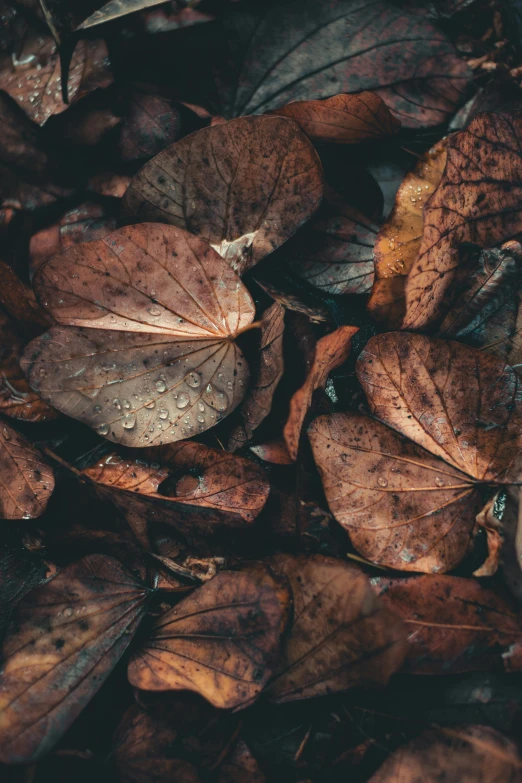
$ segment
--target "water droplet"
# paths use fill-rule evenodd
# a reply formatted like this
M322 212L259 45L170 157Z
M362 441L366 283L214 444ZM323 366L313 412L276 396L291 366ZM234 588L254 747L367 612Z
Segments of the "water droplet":
M66 607L63 611L63 616L66 617L71 617L74 613L74 611L72 607Z
M94 412L97 413L101 412L101 406L97 405L95 405L94 408Z
M201 384L201 379L198 373L194 372L191 372L186 378L186 383L193 388L198 388Z
M113 401L113 404L115 408L119 411L122 409L121 400L120 402L119 398L115 398Z
M104 436L108 434L109 430L109 425L105 423L104 424L100 424L96 429L96 430L100 435Z
M444 480L438 476L435 479L435 484L439 487L445 486L444 485Z
M159 417L159 418L164 420L168 418L168 410L164 409L160 409L158 413Z
M204 403L200 401L197 406L197 407L200 412L204 412L205 411L205 407Z
M161 315L161 311L159 308L155 307L152 307L148 309L149 314L155 317L157 317Z
M5 440L9 441L11 438L11 436L8 430L4 426L3 431L3 435Z
M205 421L205 417L203 415L199 414L197 416L197 421L201 423L204 423Z
M144 407L148 409L153 409L155 406L155 401L153 400L151 400L144 403Z
M131 404L130 401L127 400L123 400L123 409L124 407L127 411L128 410L131 408Z
M386 478L382 476L380 476L377 481L378 485L382 487L386 487L388 484L388 482Z
M188 394L184 392L183 392L179 394L176 404L177 408L182 409L188 406L190 399Z
M126 415L123 420L123 427L126 429L132 429L136 424L136 415L133 413Z
M164 381L163 380L160 380L156 381L155 386L158 392L162 393L166 391L166 385Z

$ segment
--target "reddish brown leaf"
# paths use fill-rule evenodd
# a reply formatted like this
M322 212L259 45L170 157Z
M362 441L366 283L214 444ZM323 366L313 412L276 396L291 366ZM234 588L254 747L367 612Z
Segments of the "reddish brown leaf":
M403 328L418 329L438 321L444 313L444 300L459 267L459 247L464 243L472 243L484 248L491 247L522 231L522 156L520 152L522 140L522 112L506 115L482 114L473 119L468 128L454 135L447 143L447 164L439 186L424 209L423 239L418 258L409 273L406 288L406 312Z
M0 426L0 518L7 519L29 519L41 516L54 489L54 478L52 470L32 443L5 423Z
M333 332L320 339L317 343L314 360L304 384L293 396L290 402L290 412L283 431L285 442L290 455L295 461L297 457L302 426L311 403L314 391L325 386L329 373L344 362L349 354L353 335L358 331L358 327L342 326Z
M316 211L322 196L322 172L318 156L308 139L293 121L275 117L242 117L234 121L203 129L179 141L148 162L132 181L124 198L125 213L133 219L162 221L181 227L207 240L238 273L242 274L289 238Z
M294 605L293 620L284 644L282 655L267 692L272 700L283 702L309 698L347 689L354 686L371 683L386 684L389 678L402 664L406 651L405 629L401 621L386 609L382 608L365 575L357 569L341 561L316 555L311 557L284 555L278 555L270 559L272 570L288 579L292 592Z
M322 100L292 102L269 113L295 120L312 140L346 144L353 144L368 139L373 140L393 136L399 131L400 123L391 113L382 99L370 92L363 92L356 95L341 94Z
M40 331L50 325L51 320L37 302L31 288L24 284L9 265L0 260L0 302L10 316L17 321L20 329L30 332Z
M337 520L349 532L353 545L364 557L376 563L397 569L432 572L449 570L458 564L467 550L476 516L481 506L481 498L471 479L420 448L379 422L359 414L339 413L315 419L309 430L309 437L330 509Z
M175 441L209 428L235 408L245 394L249 370L237 345L229 339L251 323L255 311L251 296L231 268L204 241L176 228L152 223L123 228L98 241L74 246L45 263L36 274L34 284L42 303L58 322L68 326L57 327L28 345L21 363L32 387L52 406L95 428L99 434L124 445L144 446Z
M127 647L143 615L147 591L116 561L103 555L92 555L60 571L51 581L31 592L17 608L16 622L4 645L4 665L0 680L0 758L5 763L30 763L48 752L98 690Z
M265 571L261 576L247 573L222 572L157 620L146 646L135 654L129 665L129 677L131 684L144 690L191 690L199 693L217 708L237 708L257 697L270 675L278 653L280 624L284 609L275 588L269 585Z
M294 461L290 456L283 440L279 440L250 447L250 450L261 459L270 463L288 465L292 464Z
M411 172L406 175L396 194L393 210L378 234L374 249L375 261L375 279L370 299L368 303L368 309L373 318L391 328L397 328L401 325L405 311L404 295L407 276L418 255L422 239L424 206L440 182L446 162L446 141L439 142L421 157Z
M411 334L396 332L376 336L368 342L358 361L357 374L368 398L371 412L381 420L432 453L478 480L489 482L502 481L510 464L522 447L522 426L517 375L513 369L495 356L458 343Z
M243 446L247 441L251 439L254 432L270 412L274 394L283 374L284 366L283 352L284 308L276 302L264 313L261 322L260 350L258 360L259 362L255 379L251 384L248 393L239 410L241 421L231 433L228 448L233 451Z
M438 783L443 780L464 783L520 783L522 765L515 744L488 726L473 725L466 727L431 729L394 752L375 774L370 779L370 783Z

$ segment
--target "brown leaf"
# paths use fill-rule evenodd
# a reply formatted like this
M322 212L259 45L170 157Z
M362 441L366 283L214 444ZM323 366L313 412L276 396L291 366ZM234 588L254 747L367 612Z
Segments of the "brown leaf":
M0 680L0 759L5 763L31 763L48 752L102 685L127 647L143 615L145 604L146 591L117 561L102 555L92 555L62 570L46 584L31 592L18 607L15 625L4 645L4 665Z
M274 441L250 447L250 450L257 456L264 461L275 464L286 465L293 464L294 460L290 456L283 439Z
M22 42L17 54L12 56L5 54L0 61L0 88L12 96L32 120L42 125L53 115L65 111L68 105L62 100L60 61L57 46L50 36L43 37L33 32L29 31ZM68 94L70 102L95 89L106 87L112 82L109 66L107 46L103 40L79 40L72 57L68 78Z
M341 561L316 555L310 557L285 555L277 555L269 561L275 573L287 578L293 594L294 611L292 624L284 643L282 655L266 694L274 701L283 702L309 698L343 690L359 685L371 683L386 684L389 678L402 664L406 651L406 638L403 623L386 609L382 608L365 575L357 569Z
M446 141L442 140L426 152L418 161L414 168L405 177L396 194L393 210L378 234L374 249L375 263L375 279L368 305L368 310L373 318L391 328L397 328L401 325L405 311L404 295L407 276L418 255L422 239L424 206L440 182L446 162Z
M522 619L517 611L492 590L485 588L477 580L446 576L421 576L405 579L389 579L382 577L372 580L372 584L379 594L382 602L405 622L408 628L409 651L405 663L405 671L416 674L448 674L478 670L490 670L501 665L508 671L520 670L522 666Z
M229 91L225 112L230 116L258 113L279 108L289 102L328 98L334 93L360 93L367 90L375 91L407 128L437 125L452 117L455 106L462 101L471 73L442 33L423 18L413 16L386 2L361 3L356 0L341 0L319 5L313 0L286 0L270 8L263 3L237 3L225 18L224 24L230 37L231 55L236 58L235 83Z
M187 441L155 449L148 449L144 456L149 459L149 464L143 460L125 460L114 454L102 460L92 467L84 470L84 474L100 484L120 490L138 493L149 498L202 507L213 508L225 514L229 514L243 521L252 522L261 511L269 494L270 486L264 471L248 459L235 456L225 451L217 451L197 442Z
M207 240L238 273L242 274L289 238L316 211L322 196L322 171L318 156L310 142L294 122L283 118L267 117L243 117L233 121L200 130L177 142L148 162L132 181L124 198L124 211L131 219L162 221L181 227Z
M21 545L14 532L4 528L1 535L0 562L0 632L2 636L7 622L12 611L25 594L44 581L47 569L44 563L37 555Z
M76 29L79 30L87 29L106 22L112 21L125 15L146 9L161 4L164 0L109 0L87 18L77 25Z
M513 369L495 356L458 343L412 334L397 332L375 336L371 339L358 359L357 375L368 398L371 412L378 418L430 452L477 480L501 483L508 467L522 447L522 426L517 375Z
M320 417L313 422L308 433L330 510L340 524L348 531L353 545L363 556L376 563L397 569L428 572L447 571L458 564L467 550L476 516L481 506L481 497L469 477L449 466L374 419L356 413L338 413Z
M301 431L304 420L311 403L314 391L325 386L329 373L344 362L349 354L353 335L358 331L358 327L342 326L333 332L320 339L317 343L314 360L304 384L293 396L290 402L290 412L283 433L288 452L293 459L297 459Z
M521 763L515 744L488 726L472 725L461 728L430 729L417 738L396 750L370 779L370 783L437 783L443 780L464 783L521 783Z
M522 156L520 152L522 140L522 112L504 115L484 113L474 118L466 129L454 135L447 141L447 164L439 186L424 209L424 223L423 238L418 258L409 273L406 288L406 312L403 328L416 329L435 323L444 313L444 301L459 266L459 246L465 243L472 243L484 248L491 247L522 231Z
M52 470L32 443L4 422L0 427L0 518L7 519L30 519L40 516L44 511L48 501L54 489L54 478Z
M219 768L218 783L266 783L266 779L248 746L242 739L239 739L234 749L231 754Z
M120 229L101 240L72 247L45 263L38 271L33 282L41 302L60 324L28 345L21 363L32 387L55 408L95 428L99 434L121 444L141 447L175 441L208 429L235 408L245 394L249 370L237 345L229 339L252 322L255 307L247 290L230 267L204 241L174 227L145 224Z
M19 328L33 334L35 330L40 331L51 324L51 320L37 302L32 290L28 285L24 284L9 265L0 260L0 303L14 320L18 322Z
M371 92L363 92L356 95L340 94L323 100L301 101L292 102L269 113L295 120L306 134L315 141L319 141L346 144L354 144L364 140L375 140L393 136L399 131L400 123L392 114L382 99Z
M265 571L261 576L246 573L222 572L157 620L146 646L135 654L129 665L129 679L131 684L144 690L190 690L198 692L213 705L220 708L237 708L257 697L270 675L278 653L281 618L284 611L275 588L268 583Z
M304 314L314 323L322 323L331 321L331 317L326 307L324 307L316 301L311 305L305 302L297 296L279 287L275 287L272 283L266 280L262 280L256 277L255 281L272 299L280 304L284 309Z
M248 393L239 410L241 421L231 433L228 447L232 452L243 446L247 441L251 439L254 432L270 412L274 394L284 371L283 344L284 321L285 311L281 305L276 302L262 315L261 326L260 349L258 357L259 362L255 379L250 385Z

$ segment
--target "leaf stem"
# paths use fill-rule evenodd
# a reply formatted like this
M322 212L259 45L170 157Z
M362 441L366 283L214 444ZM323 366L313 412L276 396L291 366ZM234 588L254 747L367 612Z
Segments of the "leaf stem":
M262 327L262 321L256 321L244 327L237 332L236 333L232 339L236 338L240 335L244 333L253 329L257 329Z

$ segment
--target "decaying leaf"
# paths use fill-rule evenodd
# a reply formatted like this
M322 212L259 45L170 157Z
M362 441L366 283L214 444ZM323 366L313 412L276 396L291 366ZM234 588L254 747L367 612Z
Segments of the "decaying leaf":
M391 113L382 99L370 92L363 92L356 95L340 94L323 100L295 101L271 112L273 114L295 120L311 139L317 141L352 144L365 140L374 140L394 136L400 128L400 123Z
M15 536L14 532L4 529L1 534L0 541L1 545L0 554L0 633L2 637L11 612L25 594L44 581L46 574L46 566L38 555L27 550Z
M135 654L129 665L129 679L131 684L144 690L190 690L198 692L214 706L222 708L237 708L255 699L269 678L277 657L281 622L285 611L275 584L271 586L266 574L222 572L157 620L148 643Z
M132 220L168 222L207 240L224 259L241 275L290 237L316 211L322 196L322 171L318 156L308 139L294 122L283 118L267 117L246 117L200 130L177 142L148 162L132 181L124 198L124 213Z
M438 783L442 780L453 781L461 783L520 783L522 765L515 744L490 727L478 725L464 727L435 729L428 730L419 737L395 751L376 773L370 779L370 783L416 783L421 780L425 783Z
M374 247L375 265L375 279L368 306L371 316L389 328L400 328L405 312L405 293L406 278L418 255L422 240L424 206L439 184L446 164L446 141L442 140L426 152L418 161L414 168L405 177L396 194L393 210L378 234Z
M293 464L294 461L289 454L283 439L253 446L249 448L256 456L265 461L270 463L286 465Z
M9 265L0 260L0 302L10 316L18 322L18 327L30 334L48 327L52 321L38 304L32 290L28 285L24 284Z
M304 384L293 396L290 403L290 412L283 433L288 452L293 459L297 457L302 426L311 403L314 391L325 386L329 373L344 362L349 354L353 335L358 331L358 327L342 326L333 332L320 339L317 343L314 360Z
M440 183L424 210L424 224L422 244L417 259L409 272L406 288L406 312L403 328L418 329L436 323L444 313L444 300L459 268L459 248L464 243L472 243L482 248L489 248L510 238L522 230L522 156L520 152L522 136L522 111L509 114L482 114L475 117L466 129L456 134L447 141L447 163Z
M339 523L348 531L353 545L363 556L376 563L401 570L428 571L447 571L459 563L468 548L476 515L481 507L481 497L468 476L451 467L376 420L356 413L337 413L315 419L308 432L316 463L319 469L330 510Z
M490 670L501 664L507 671L517 671L522 667L522 620L518 611L494 591L483 587L478 580L444 576L426 576L404 579L379 577L371 581L384 605L404 620L408 628L409 651L405 663L405 671L417 674L447 674L484 669Z
M344 690L357 685L372 683L385 684L393 673L400 668L406 653L406 639L405 628L400 620L381 605L364 573L342 561L316 555L310 557L285 555L277 555L269 560L274 573L283 575L289 582L293 598L293 617L274 676L267 689L267 694L273 701L282 702L304 699Z
M276 302L263 314L261 322L261 332L257 374L249 389L248 393L239 410L241 421L232 432L229 441L229 449L233 451L243 446L252 436L254 432L270 412L274 393L283 374L284 366L283 352L284 308Z
M239 739L235 747L230 755L221 766L219 772L218 783L266 783L266 779L248 746L242 739Z
M14 624L3 647L4 664L0 679L0 758L5 763L30 763L48 752L98 690L127 647L144 613L146 590L117 561L102 555L91 555L61 571L47 583L31 592L18 606Z
M142 224L121 229L100 240L71 247L46 262L35 275L34 285L42 304L62 326L57 326L28 345L21 363L32 387L51 405L96 429L99 434L123 445L146 446L175 441L208 429L235 408L245 394L249 370L239 349L231 339L253 321L254 307L251 297L234 272L207 243L177 228L158 224Z
M0 518L7 519L30 519L40 516L44 511L48 501L54 489L54 478L52 470L38 450L33 444L6 423L1 423L0 428Z

